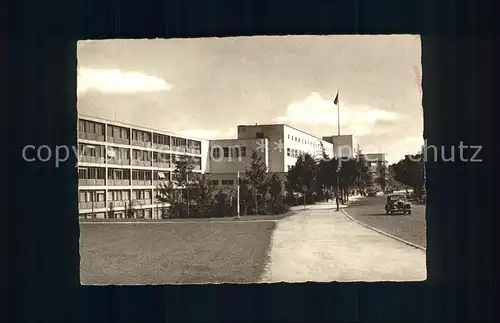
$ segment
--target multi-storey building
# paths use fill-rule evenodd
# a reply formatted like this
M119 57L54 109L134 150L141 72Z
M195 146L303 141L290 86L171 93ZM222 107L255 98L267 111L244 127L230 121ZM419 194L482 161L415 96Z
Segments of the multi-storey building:
M322 139L332 144L333 144L334 157L352 158L356 158L359 153L359 144L355 136L351 135L343 135L337 136L334 135L330 136L324 136Z
M210 167L209 165L210 176L216 185L229 186L236 182L237 173L243 176L246 168L250 163L253 149L261 156L267 167L269 174L277 174L283 178L290 168L295 165L297 158L302 154L307 153L314 157L320 157L323 151L330 157L333 157L333 145L319 137L313 135L293 127L283 124L270 124L266 125L239 125L237 133L238 139L210 140L210 155L217 158L210 158Z
M385 176L385 179L388 180L389 173L388 172L388 168L387 153L368 153L363 155L368 165L368 171L371 176L371 181L368 189L372 191L381 189L377 183L376 179L381 176ZM381 174L380 169L381 166L385 166L385 170L384 174Z
M79 160L78 167L79 189L79 209L80 216L107 217L112 209L115 217L123 217L126 209L130 208L134 209L137 216L147 218L159 218L161 206L155 198L155 189L161 181L173 179L174 161L182 155L191 159L194 165L194 172L205 172L208 164L208 141L179 135L160 130L152 129L81 115L78 120L78 146Z

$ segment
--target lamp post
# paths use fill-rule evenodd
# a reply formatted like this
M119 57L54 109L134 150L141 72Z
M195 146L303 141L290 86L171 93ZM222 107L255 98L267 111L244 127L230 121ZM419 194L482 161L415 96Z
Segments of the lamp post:
M237 218L239 221L240 217L240 172L237 172Z

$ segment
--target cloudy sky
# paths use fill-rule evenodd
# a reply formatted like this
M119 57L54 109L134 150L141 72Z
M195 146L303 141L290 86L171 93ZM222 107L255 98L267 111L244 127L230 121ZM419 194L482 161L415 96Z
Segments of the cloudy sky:
M364 152L387 152L391 162L397 161L407 153L415 153L423 142L423 118L420 87L421 53L419 36L399 36L293 36L181 39L79 41L78 46L78 108L80 113L209 139L235 137L238 124L286 123L318 136L335 135L337 131L337 107L332 103L338 89L340 93L340 114L341 134L356 134Z

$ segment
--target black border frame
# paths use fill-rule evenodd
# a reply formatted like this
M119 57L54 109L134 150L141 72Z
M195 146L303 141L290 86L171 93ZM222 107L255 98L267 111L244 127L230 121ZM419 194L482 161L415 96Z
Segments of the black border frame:
M8 264L5 301L6 310L0 310L1 321L75 322L93 322L180 321L184 322L377 321L383 322L466 321L492 320L491 249L496 207L492 202L497 190L492 182L494 177L491 123L488 107L494 93L491 88L493 47L490 8L488 3L445 1L285 1L196 1L181 0L145 2L63 2L56 8L40 1L23 7L23 1L15 1L8 9L9 36L7 43L6 69L8 76L6 128L9 142L8 174L7 222L6 243ZM189 286L89 287L79 286L79 237L76 170L74 157L57 169L48 164L23 163L20 152L25 145L76 145L76 39L135 38L305 34L356 34L422 33L424 136L430 144L456 144L459 140L484 145L481 164L427 163L428 281L421 283L223 285Z

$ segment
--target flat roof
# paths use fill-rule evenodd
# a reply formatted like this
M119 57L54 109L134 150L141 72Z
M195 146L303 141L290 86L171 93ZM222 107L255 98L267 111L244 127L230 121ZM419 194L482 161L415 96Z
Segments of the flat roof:
M330 143L326 141L323 138L307 132L305 131L290 125L282 123L278 123L276 124L262 124L242 125L238 125L238 127L255 127L264 126L262 127L280 126L287 127L298 131L308 135L325 142Z
M80 113L78 113L78 119L85 119L89 121L102 122L118 126L132 128L143 131L153 132L165 135L183 138L186 139L208 141L208 139L199 138L185 135L164 130L148 127L137 125L122 122L103 118L99 117L92 116Z

